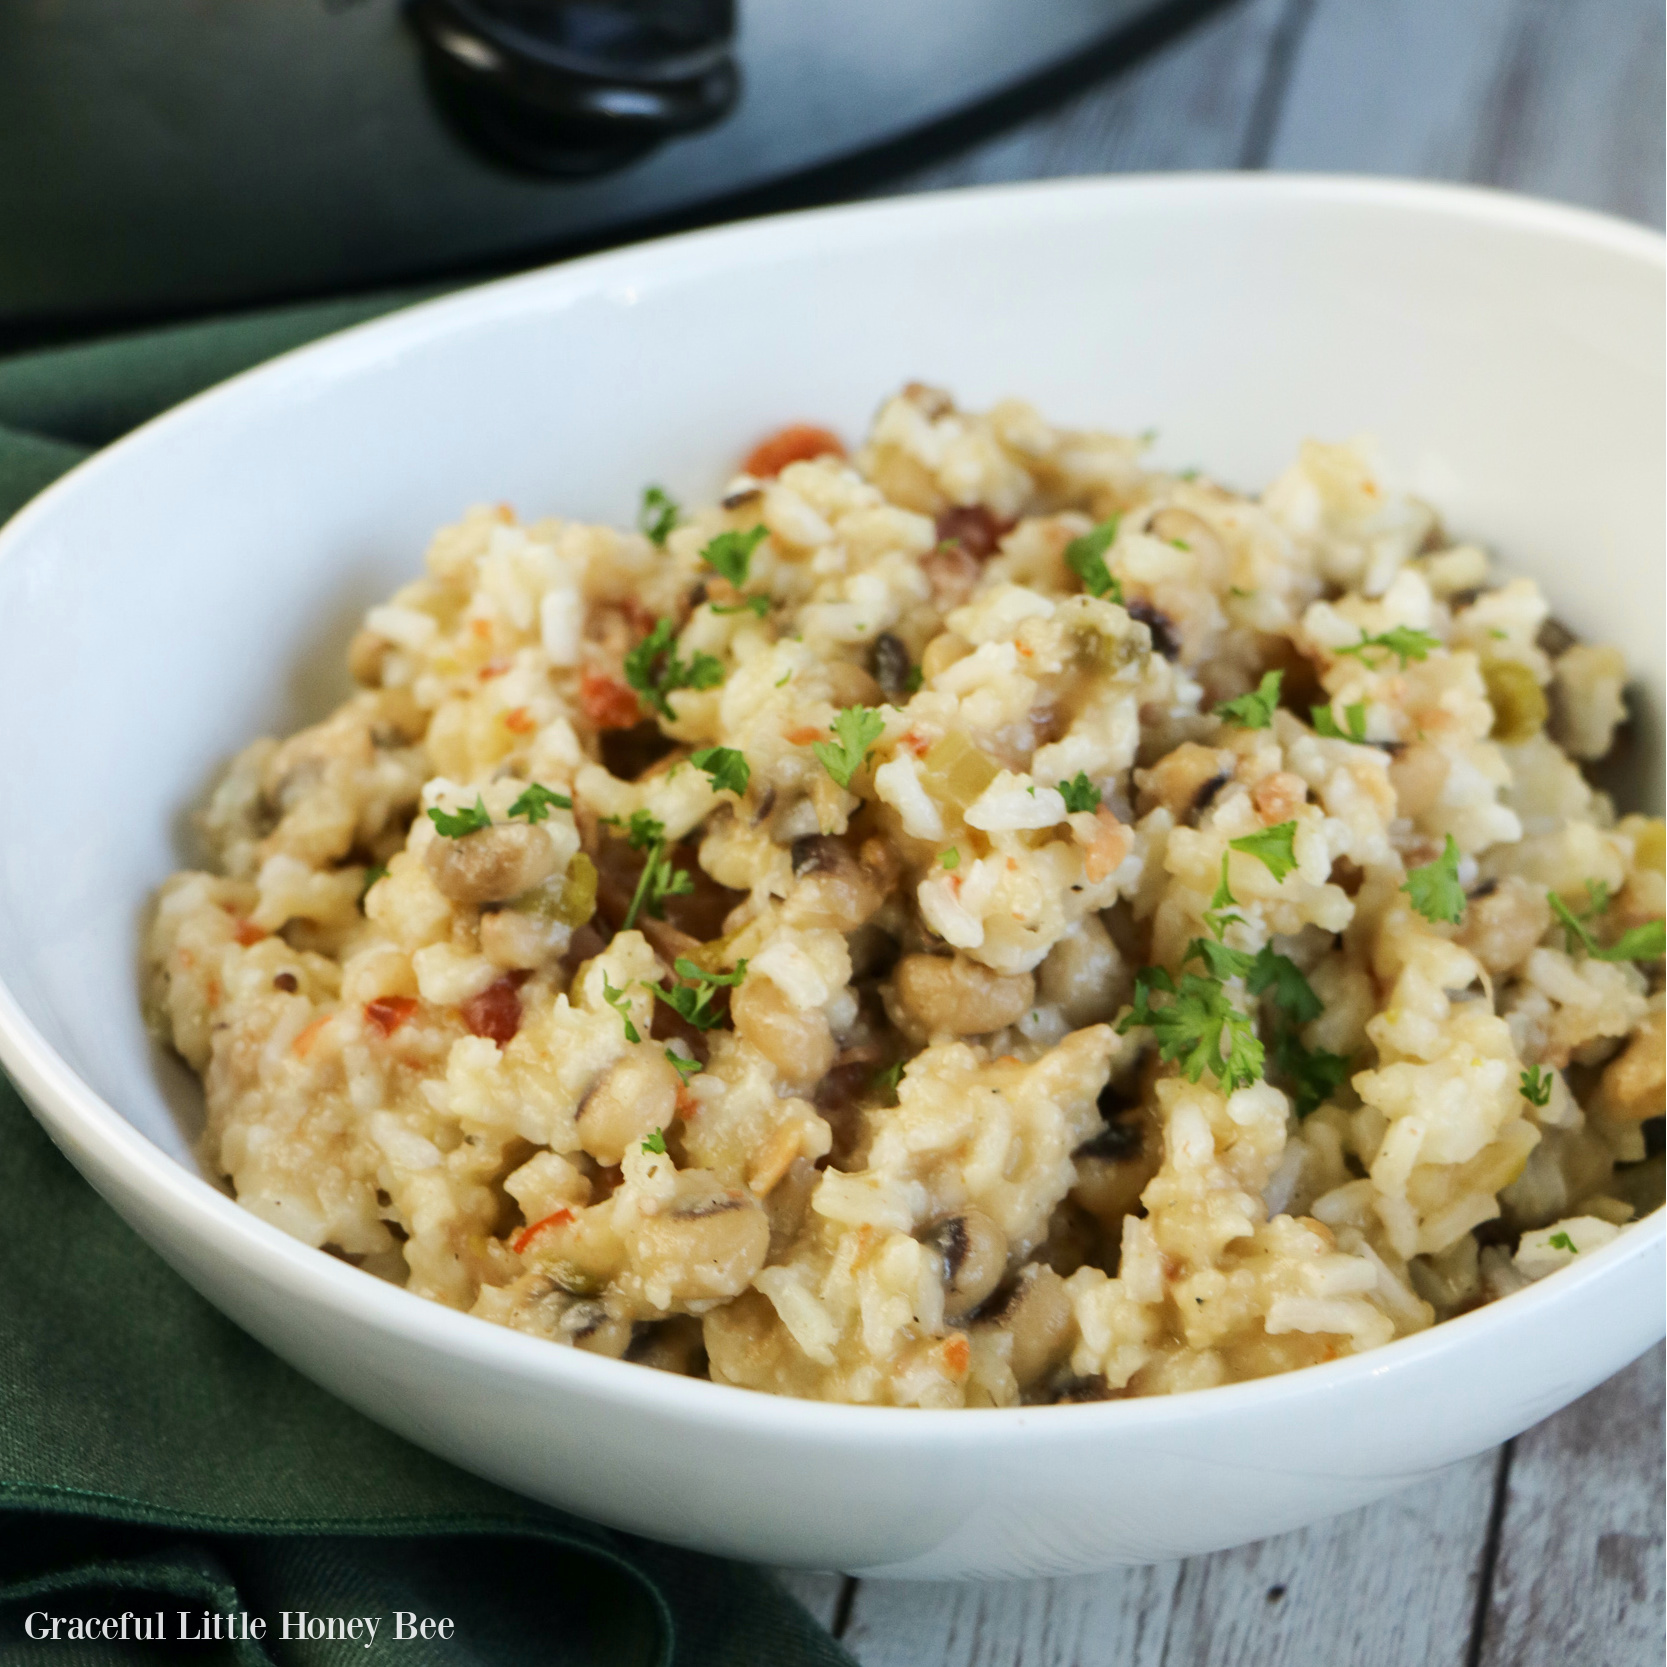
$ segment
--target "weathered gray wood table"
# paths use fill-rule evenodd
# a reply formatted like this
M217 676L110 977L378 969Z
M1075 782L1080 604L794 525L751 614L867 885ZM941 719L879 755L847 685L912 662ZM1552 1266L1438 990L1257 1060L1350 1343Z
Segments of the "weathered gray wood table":
M1638 1667L1663 1662L1663 1364L1659 1349L1567 1410L1511 1443L1367 1510L1291 1535L1210 1557L1093 1577L1011 1584L918 1585L796 1575L782 1577L867 1667ZM1105 171L1258 167L1393 174L1474 181L1560 198L1663 224L1663 11L1660 0L1246 0L1193 28L1154 57L1024 126L887 186L887 192Z

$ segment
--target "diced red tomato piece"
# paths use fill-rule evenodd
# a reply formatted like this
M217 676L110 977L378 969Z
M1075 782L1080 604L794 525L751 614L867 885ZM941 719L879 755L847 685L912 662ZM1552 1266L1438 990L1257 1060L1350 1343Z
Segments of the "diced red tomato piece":
M363 1011L366 1021L385 1037L390 1036L414 1014L419 1003L413 998L402 996L377 997L364 1005Z
M745 473L758 478L773 478L790 464L826 455L843 458L847 452L839 437L827 429L807 424L793 424L785 427L759 443L747 456L742 466Z
M507 1045L518 1032L522 1011L517 986L522 980L508 974L462 1004L461 1013L472 1035L490 1038L501 1047Z
M581 674L579 691L581 707L587 720L597 731L634 728L642 716L636 693L627 685L605 672L588 666Z

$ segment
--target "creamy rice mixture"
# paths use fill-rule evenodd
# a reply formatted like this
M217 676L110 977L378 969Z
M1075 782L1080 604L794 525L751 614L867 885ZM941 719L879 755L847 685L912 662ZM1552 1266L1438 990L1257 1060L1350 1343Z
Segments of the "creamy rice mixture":
M554 1342L780 1394L917 1407L992 1406L1171 1392L1262 1376L1368 1349L1510 1292L1598 1248L1661 1197L1663 822L1616 812L1581 770L1606 755L1625 716L1621 655L1571 639L1530 579L1497 580L1483 549L1447 539L1432 508L1388 485L1367 446L1311 443L1260 498L1143 465L1141 440L1055 428L1017 400L976 415L911 384L849 460L823 431L790 429L758 448L719 503L685 511L651 490L637 532L478 508L434 538L425 575L370 612L349 653L359 690L323 723L241 753L201 818L212 863L166 882L148 939L150 1013L207 1086L206 1158L246 1207L301 1239L430 1298Z

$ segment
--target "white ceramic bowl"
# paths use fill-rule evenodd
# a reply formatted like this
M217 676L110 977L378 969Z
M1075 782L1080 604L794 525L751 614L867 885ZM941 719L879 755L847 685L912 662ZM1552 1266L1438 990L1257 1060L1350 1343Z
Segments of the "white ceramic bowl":
M1573 628L1622 645L1647 690L1640 804L1661 804L1663 257L1654 235L1576 211L1471 191L1326 179L1177 176L976 192L790 217L633 248L472 291L360 328L248 374L151 424L56 485L0 535L0 655L10 696L0 753L8 815L0 863L0 1055L62 1148L119 1212L211 1300L305 1373L412 1440L523 1492L645 1534L754 1559L916 1576L1052 1574L1178 1556L1268 1535L1359 1504L1522 1430L1622 1366L1663 1334L1662 1214L1522 1294L1381 1351L1257 1383L1147 1401L958 1413L839 1407L754 1395L545 1344L424 1302L286 1238L202 1180L188 1155L195 1086L148 1045L136 1007L137 928L147 893L176 863L182 818L222 758L261 730L317 715L341 692L332 670L354 613L415 570L428 532L475 500L623 521L650 477L683 494L710 493L741 446L784 419L811 418L857 434L880 396L912 376L946 384L973 405L1016 391L1063 420L1161 432L1160 455L1253 487L1284 465L1303 436L1374 432L1450 519L1541 579Z

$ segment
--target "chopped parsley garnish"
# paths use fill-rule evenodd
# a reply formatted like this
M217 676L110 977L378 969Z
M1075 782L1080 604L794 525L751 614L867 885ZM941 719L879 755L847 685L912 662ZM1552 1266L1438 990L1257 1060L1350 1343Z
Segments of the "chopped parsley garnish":
M680 956L674 963L674 973L686 982L674 986L668 991L657 985L645 985L655 997L671 1008L698 1030L710 1030L722 1021L723 1013L714 1009L712 1005L718 988L738 986L746 976L747 960L739 960L733 972L726 974L708 972Z
M377 864L367 869L362 881L359 899L362 904L368 893L378 882L387 876L388 870L386 864Z
M952 871L958 868L960 861L960 855L958 848L952 847L940 853L939 860L941 867L947 871Z
M1230 848L1254 857L1266 866L1276 881L1281 881L1298 866L1293 852L1297 827L1295 820L1285 822L1230 841Z
M1548 892L1547 901L1564 926L1567 950L1571 955L1581 946L1591 959L1612 962L1653 959L1667 953L1667 927L1659 918L1624 932L1612 945L1600 946L1583 922L1555 892Z
M900 1083L905 1067L906 1061L898 1060L891 1065L875 1073L871 1079L871 1087L877 1091L895 1091Z
M1374 636L1362 631L1361 641L1332 651L1337 655L1356 655L1364 661L1369 651L1382 651L1398 658L1403 669L1411 662L1425 660L1431 650L1442 646L1440 639L1427 632L1400 624Z
M1164 1061L1177 1064L1189 1081L1197 1082L1207 1068L1229 1093L1260 1079L1266 1058L1250 1017L1232 1004L1221 981L1183 972L1178 986L1163 968L1147 967L1136 975L1134 1008L1117 1027L1121 1033L1139 1025L1151 1028ZM1173 999L1159 1008L1151 1003L1154 991L1170 995Z
M689 894L695 888L692 877L671 862L663 824L647 810L640 809L632 813L627 830L627 839L632 849L646 852L645 863L620 930L630 930L644 906L654 918L664 918L663 902L669 897ZM610 822L618 825L618 818L606 818Z
M1274 1067L1291 1086L1295 1113L1300 1120L1306 1117L1332 1096L1347 1078L1351 1062L1348 1057L1317 1049L1309 1050L1300 1043L1293 1029L1288 1029L1280 1037L1274 1049Z
M673 641L673 626L670 618L660 618L653 631L624 656L625 679L650 709L671 721L676 718L667 698L671 692L681 688L703 690L715 687L723 681L723 664L712 655L698 651L688 663L678 657Z
M698 750L691 755L690 762L709 776L714 791L730 791L739 795L745 793L750 779L750 767L742 752L732 748L717 746Z
M1411 869L1401 889L1410 896L1414 909L1428 921L1455 924L1462 918L1466 904L1464 889L1458 879L1460 851L1450 833L1446 838L1443 853L1431 863Z
M1236 908L1237 901L1231 892L1228 879L1229 857L1225 851L1222 856L1220 878L1203 918L1207 926L1217 939L1222 938L1227 924L1242 923L1242 917L1231 911Z
M1537 1064L1520 1073L1520 1090L1522 1097L1535 1107L1543 1108L1549 1104L1554 1084L1554 1076Z
M766 526L758 525L745 532L729 531L718 534L706 545L701 554L703 561L739 590L747 580L752 552L768 535Z
M1578 1255L1578 1250L1567 1231L1559 1231L1551 1236L1547 1242L1549 1247Z
M478 794L474 806L465 808L455 813L450 813L439 807L431 807L427 814L441 835L450 838L461 838L491 826L491 818L484 805L482 797Z
M842 788L848 789L852 777L866 760L872 745L884 731L884 720L876 710L858 705L840 710L831 728L837 742L815 742L811 749L830 777Z
M1269 728L1277 704L1283 676L1282 671L1275 670L1265 673L1256 690L1215 706L1215 715L1239 727L1254 730Z
M603 1000L618 1013L622 1021L626 1040L632 1044L641 1043L642 1037L632 1019L625 991L612 986L604 970L603 977Z
M1110 573L1104 555L1116 538L1120 518L1114 515L1084 534L1070 541L1064 552L1065 563L1082 581L1086 592L1097 597L1108 597L1112 602L1122 604L1123 596L1120 581Z
M1344 710L1346 730L1338 725L1331 704L1311 707L1311 717L1314 730L1319 736L1362 744L1366 741L1366 703L1349 704Z
M657 1126L641 1142L641 1150L645 1153L655 1155L665 1155L666 1147L663 1130Z
M508 813L511 818L524 817L530 824L537 824L547 818L552 807L568 810L573 809L571 797L546 789L542 784L534 782L512 804Z
M1220 980L1236 977L1244 977L1248 992L1254 996L1271 990L1273 1002L1297 1024L1306 1023L1319 1016L1323 1008L1307 979L1295 962L1266 945L1253 956L1211 939L1193 939L1188 944L1182 958L1183 964L1195 959L1203 961L1212 976Z
M704 1069L703 1064L697 1059L687 1057L668 1047L664 1049L664 1056L677 1072L682 1083L685 1087L692 1077Z
M1581 919L1591 919L1607 912L1612 901L1610 887L1606 881L1589 878L1586 882L1588 906L1582 913Z
M749 611L762 620L769 612L771 604L769 597L761 595L754 595L745 598L739 603L730 605L710 604L712 613L721 616L733 615Z
M1100 790L1090 782L1083 770L1070 780L1057 783L1057 790L1063 798L1068 813L1094 812L1100 805L1102 796Z
M638 527L655 545L663 547L671 531L679 524L681 507L658 485L650 485L644 489L642 500L638 515Z

